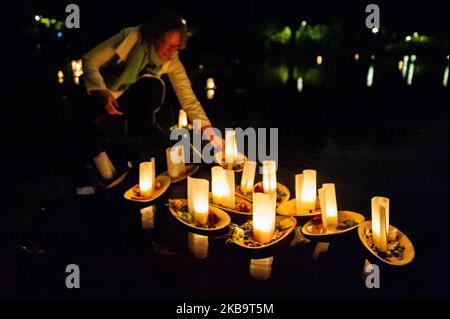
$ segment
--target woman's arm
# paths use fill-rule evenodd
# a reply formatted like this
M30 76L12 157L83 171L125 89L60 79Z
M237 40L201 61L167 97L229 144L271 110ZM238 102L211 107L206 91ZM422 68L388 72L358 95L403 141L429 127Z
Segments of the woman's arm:
M100 68L108 62L115 56L116 52L115 50L117 47L124 39L126 37L127 29L123 29L121 32L115 35L97 46L84 55L82 61L85 84L88 94L90 94L94 91L100 90L104 90L109 91L100 72Z
M168 70L168 75L178 99L182 107L186 112L191 121L196 120L201 120L201 124L202 128L204 127L211 126L211 123L197 98L194 93L192 89L190 81L187 75L184 67L176 54Z

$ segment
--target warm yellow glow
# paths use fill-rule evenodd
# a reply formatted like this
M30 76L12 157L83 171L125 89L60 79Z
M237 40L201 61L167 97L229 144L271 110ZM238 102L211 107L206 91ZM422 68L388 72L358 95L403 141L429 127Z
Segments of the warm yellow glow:
M246 194L251 192L253 189L254 182L256 170L257 162L248 161L244 163L243 174L242 172L241 183L240 188L242 193Z
M229 130L227 132L226 130L225 143L225 162L228 163L235 163L237 162L238 154L237 144L235 131Z
M71 66L72 70L74 76L79 77L83 74L82 67L82 60L80 59L78 60L74 60L71 62Z
M354 58L357 62L359 60L360 56L357 52L354 56Z
M403 60L400 60L398 63L398 67L399 71L402 71L403 70L404 64Z
M316 62L318 65L321 65L323 61L323 58L320 54L318 57L317 55Z
M315 210L316 196L316 178L317 174L315 170L304 170L302 174L298 174L295 176L296 198L296 207L297 213L305 214L311 212Z
M62 78L64 78L64 74L62 70L59 70L57 74L59 79Z
M187 127L188 125L187 113L184 110L180 109L179 114L178 123L178 127L181 128Z
M272 271L272 262L273 264L274 257L268 257L270 258L258 259L251 259L250 264L250 275L256 280L266 280L270 279Z
M199 179L188 177L188 210L190 214L194 217L197 222L203 225L206 224L209 210L209 181L205 179Z
M206 93L207 97L208 100L212 100L213 99L215 94L215 90L213 89L208 89Z
M322 188L318 190L319 195L319 199L322 213L322 222L325 229L338 225L338 213L337 206L335 189L335 185L331 183L322 184Z
M141 164L140 162L139 178L139 182L140 196L146 198L151 197L155 191L155 187L154 178L155 171L154 162L142 162Z
M231 208L235 208L235 176L233 170L226 170L219 166L216 166L211 168L212 180L212 190L213 202L218 205L222 205Z
M253 234L256 241L263 243L269 242L273 237L275 229L276 205L276 194L253 193Z
M182 145L177 145L166 149L166 160L168 172L168 175L172 178L176 178L183 174L186 170L185 166L184 157L184 149Z
M372 213L372 236L375 244L377 248L384 252L387 252L387 241L389 230L389 199L384 197L373 197L371 201Z
M208 256L208 251L209 245L208 236L204 236L189 232L188 235L188 246L190 251L194 256L197 259L202 260L207 258Z
M215 87L214 79L212 78L208 78L206 84L206 88L209 89L214 89Z
M76 85L80 85L80 78L78 76L74 76L74 82Z
M263 183L264 193L270 194L275 193L276 193L277 182L276 173L276 162L272 160L268 160L270 161L264 161L263 164Z

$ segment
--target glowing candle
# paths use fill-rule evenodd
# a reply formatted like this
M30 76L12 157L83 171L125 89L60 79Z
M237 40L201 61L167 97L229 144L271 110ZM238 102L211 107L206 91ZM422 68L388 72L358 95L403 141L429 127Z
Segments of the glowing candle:
M155 188L154 178L155 172L154 162L142 162L141 164L140 162L139 180L139 184L140 196L143 197L147 198L154 194Z
M212 180L212 190L213 202L218 205L222 205L231 208L235 208L235 178L234 171L230 170L226 170L219 166L216 166L211 168Z
M387 245L389 230L389 199L384 197L373 197L371 201L372 215L372 234L373 240L378 249L379 249L383 252L387 252Z
M184 157L184 149L182 145L177 145L166 149L166 159L168 171L168 175L172 178L176 178L183 174L186 170L185 166Z
M275 231L276 209L276 198L275 194L253 193L253 233L255 240L261 243L265 243L270 241L273 237Z
M244 163L243 173L242 173L240 189L243 194L245 194L250 193L253 189L257 163L252 161L248 161Z
M227 132L226 130L225 147L225 162L228 163L232 163L230 164L236 163L238 155L238 151L237 146L235 131L229 130Z
M196 259L201 259L199 260L206 259L208 256L208 251L209 245L208 236L204 236L189 232L188 237L188 245L189 249Z
M264 193L270 194L274 193L275 195L276 191L277 184L276 175L276 162L272 160L268 161L264 161L263 164L263 183Z
M188 177L188 210L190 214L194 217L197 222L203 225L207 223L208 214L209 210L209 181L205 179L199 179Z
M183 110L181 108L179 112L178 127L180 128L187 127L188 125L187 113Z
M328 184L323 184L322 188L318 190L319 194L320 205L322 212L322 222L325 229L331 226L338 226L338 213L337 206L335 189L335 185L330 183L326 183Z
M305 214L311 212L315 210L315 205L317 196L316 185L316 176L317 174L315 170L304 170L302 174L298 174L295 176L296 198L296 209L297 213Z
M208 78L206 84L206 88L209 89L214 89L215 87L214 79L212 78Z

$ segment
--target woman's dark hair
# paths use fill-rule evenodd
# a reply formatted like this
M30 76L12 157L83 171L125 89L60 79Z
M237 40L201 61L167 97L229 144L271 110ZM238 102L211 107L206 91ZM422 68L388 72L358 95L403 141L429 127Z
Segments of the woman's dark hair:
M181 42L180 49L184 49L186 47L187 39L187 28L185 20L180 16L176 14L172 13L166 13L156 16L140 26L141 40L148 45L154 45L158 41L162 39L163 35L169 32L178 31L181 35Z

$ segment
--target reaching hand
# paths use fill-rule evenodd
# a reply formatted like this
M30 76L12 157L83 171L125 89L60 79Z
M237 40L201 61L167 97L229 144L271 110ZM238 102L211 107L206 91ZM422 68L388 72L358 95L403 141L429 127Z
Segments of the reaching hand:
M204 133L208 138L211 144L219 151L223 150L225 146L225 143L223 139L215 134L213 129L211 129L213 128L209 126L202 128L202 129Z
M105 90L97 90L92 93L97 95L102 99L104 107L108 115L123 115L123 113L118 110L119 106L117 101L114 97L109 91Z

